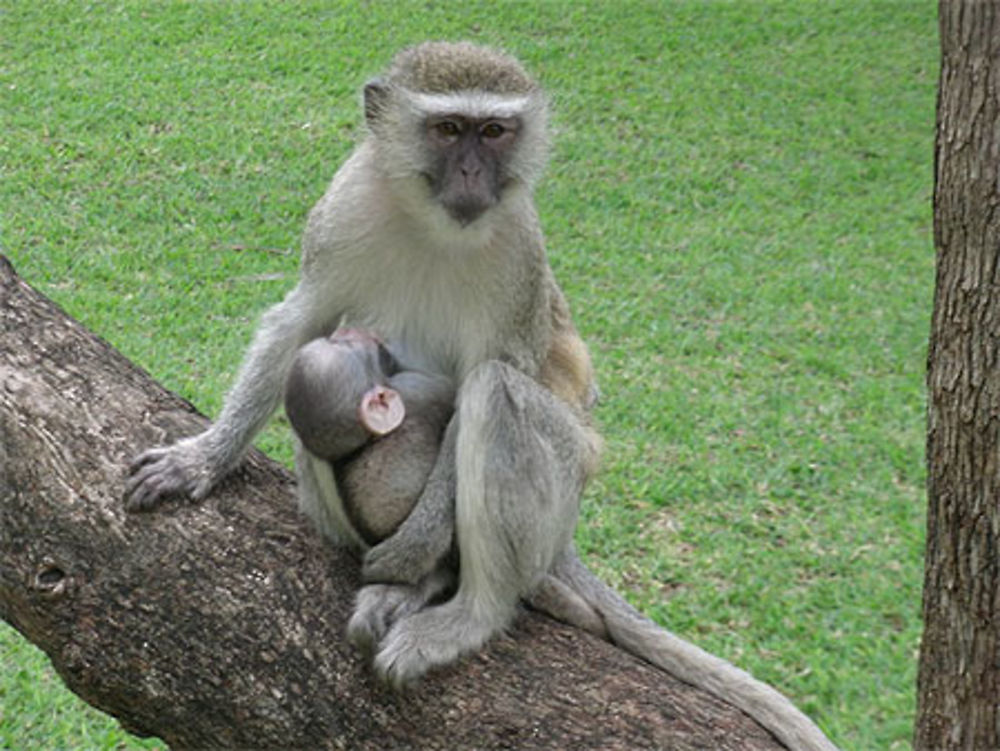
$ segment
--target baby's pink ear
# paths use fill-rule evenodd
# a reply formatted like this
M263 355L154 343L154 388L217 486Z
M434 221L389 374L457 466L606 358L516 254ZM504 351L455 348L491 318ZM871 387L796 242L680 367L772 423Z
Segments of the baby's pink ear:
M367 391L363 396L359 409L359 420L368 431L377 436L385 435L396 429L402 422L405 416L405 406L402 398L396 390L383 386L375 386Z

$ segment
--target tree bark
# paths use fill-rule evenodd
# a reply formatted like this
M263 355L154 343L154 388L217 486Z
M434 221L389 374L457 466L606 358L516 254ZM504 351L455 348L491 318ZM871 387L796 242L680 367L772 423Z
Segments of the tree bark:
M1000 117L1000 4L994 2L944 2L939 7L942 59L938 98L934 208L937 277L929 355L928 386L929 396L927 456L929 501L923 614L925 626L920 659L915 749L1000 749L1000 571L997 542L1000 531L1000 362Z
M291 474L257 452L202 505L178 500L151 514L126 515L121 502L126 463L140 449L194 433L206 424L190 404L171 394L17 278L6 259L0 258L0 615L46 652L71 690L118 719L132 733L158 736L174 747L433 749L778 749L780 744L744 714L603 642L534 613L523 612L508 635L496 639L480 653L429 676L416 690L400 696L377 685L364 661L341 637L358 583L358 562L349 554L325 544L296 512Z

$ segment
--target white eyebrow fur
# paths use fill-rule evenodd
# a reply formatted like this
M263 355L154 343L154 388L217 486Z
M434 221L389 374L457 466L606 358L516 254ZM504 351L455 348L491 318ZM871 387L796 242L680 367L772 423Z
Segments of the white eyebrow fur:
M507 96L489 92L471 90L442 94L432 94L417 92L412 93L412 102L426 114L460 114L477 119L514 117L523 113L530 108L531 98L523 95Z

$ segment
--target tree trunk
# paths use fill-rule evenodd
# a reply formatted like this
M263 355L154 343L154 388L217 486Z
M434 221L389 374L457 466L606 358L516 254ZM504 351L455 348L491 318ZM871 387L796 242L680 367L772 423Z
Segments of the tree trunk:
M916 749L1000 749L1000 572L997 542L1000 531L1000 362L1000 86L1000 5L996 2L942 2L939 7L942 59L937 118L935 193L934 201L937 278L929 356L929 395L927 452L929 501L924 599L924 634L921 651L915 743Z
M342 640L358 581L358 561L322 542L295 510L291 474L256 451L203 505L178 501L153 514L126 515L121 502L125 466L136 450L196 432L206 423L189 404L172 395L18 279L4 257L0 260L0 615L47 652L68 687L139 735L157 735L173 747L419 749L778 749L777 741L742 713L603 642L534 613L523 612L508 635L495 640L480 653L428 677L416 691L400 696L376 685L364 660Z

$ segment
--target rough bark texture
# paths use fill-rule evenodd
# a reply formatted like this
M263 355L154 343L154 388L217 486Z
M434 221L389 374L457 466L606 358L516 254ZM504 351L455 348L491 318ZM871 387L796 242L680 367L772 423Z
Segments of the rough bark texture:
M1000 534L1000 362L1000 123L1000 4L993 2L942 2L939 7L942 54L936 138L935 239L937 250L937 279L929 357L928 464L929 504L924 601L925 632L921 649L916 749L1000 749L1000 572L997 541Z
M296 513L290 474L257 452L202 505L178 501L151 515L125 515L121 502L125 465L138 449L196 432L205 422L188 403L172 395L18 279L0 257L0 615L47 652L70 689L117 718L133 733L157 735L176 748L521 749L778 749L778 743L744 714L601 641L526 611L511 630L480 653L429 677L415 693L397 696L374 683L365 662L341 638L357 584L357 560L323 543Z

